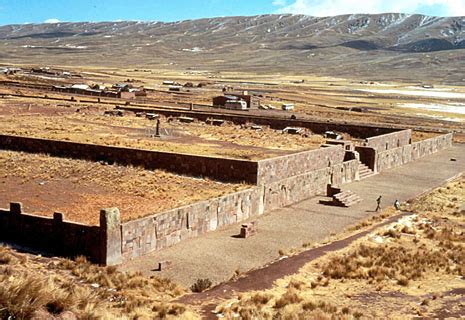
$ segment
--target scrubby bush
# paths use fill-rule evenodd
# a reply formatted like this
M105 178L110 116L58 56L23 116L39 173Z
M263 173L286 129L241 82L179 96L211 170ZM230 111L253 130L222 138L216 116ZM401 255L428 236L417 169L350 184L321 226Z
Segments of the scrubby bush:
M207 279L197 279L195 283L190 288L192 292L202 292L208 289L212 286L212 283L210 279L206 278Z

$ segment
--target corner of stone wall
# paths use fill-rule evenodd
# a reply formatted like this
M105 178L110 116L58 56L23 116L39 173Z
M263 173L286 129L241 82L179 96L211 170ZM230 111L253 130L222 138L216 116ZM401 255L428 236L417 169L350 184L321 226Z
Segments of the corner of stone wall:
M101 254L100 263L104 265L117 265L122 263L122 243L121 224L120 213L118 208L109 208L107 209L102 209L100 212L100 250Z

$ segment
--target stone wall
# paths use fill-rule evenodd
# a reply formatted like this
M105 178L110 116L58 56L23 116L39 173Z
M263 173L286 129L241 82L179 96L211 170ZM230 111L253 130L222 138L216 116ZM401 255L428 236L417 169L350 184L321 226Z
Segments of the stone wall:
M122 224L122 255L124 261L158 250L171 246L179 242L208 232L217 230L225 226L239 222L263 214L264 212L290 205L316 195L325 193L328 183L334 183L338 185L358 179L358 160L352 160L319 170L311 170L303 174L283 179L267 184L262 185L240 192L178 208Z
M412 130L408 129L403 131L394 132L372 137L365 139L364 146L373 148L380 152L397 148L402 147L411 143Z
M273 117L268 115L264 116L254 114L234 113L231 111L224 111L220 112L214 111L204 111L198 110L194 111L184 110L172 110L157 108L148 108L143 106L139 107L133 105L129 106L118 106L119 109L136 112L152 112L167 116L175 117L186 116L203 121L213 118L232 122L236 124L255 123L253 124L268 126L273 129L281 130L287 127L297 127L308 128L314 133L319 134L323 134L327 131L333 131L349 133L353 137L365 139L369 137L381 135L393 132L399 131L399 129L387 127L380 127L379 125L361 124L349 124L342 121L338 122L334 120L321 121L301 119L291 119L292 112L287 115L287 119L285 115Z
M257 184L257 162L244 160L229 159L164 152L109 146L43 139L6 135L0 135L0 149L49 154L53 156L66 157L95 161L103 161L114 162L123 165L141 166L147 169L160 169L183 175L208 177L216 180L228 182L243 182L251 184Z
M300 175L308 172L330 167L343 162L345 154L343 147L339 145L335 145L330 147L307 151L297 153L265 160L260 160L258 163L258 184L266 184L282 180L291 177Z
M351 160L318 170L309 171L305 173L287 178L264 185L264 207L265 211L269 211L291 205L319 194L324 194L328 184L341 185L358 179L358 168L359 164L357 160Z
M143 255L156 250L171 246L183 240L201 235L208 232L216 230L224 226L240 222L250 217L258 216L263 213L262 197L260 188L256 187L250 189L221 197L170 210L163 213L157 214L122 224L122 249L123 261Z
M267 211L284 207L325 192L328 184L341 185L358 179L359 162L351 155L344 159L347 154L341 145L307 151L257 162L240 161L172 154L165 157L156 152L56 141L18 137L0 136L0 148L34 152L42 152L60 156L68 156L96 160L111 160L124 164L141 165L147 168L176 165L175 172L190 174L201 172L206 176L234 180L236 175L256 185L250 189L189 205L121 224L118 209L103 210L100 214L100 226L86 226L64 221L62 214L56 213L53 219L23 214L20 205L12 204L9 210L0 210L0 240L11 240L17 243L46 249L55 254L68 256L85 255L95 262L111 265L120 263L175 244L179 242L262 214ZM401 165L452 146L452 133L396 148L389 148L398 143L405 144L410 132L404 132L370 141L374 146L357 148L361 158L365 157L379 171ZM388 143L388 150L378 151L384 144Z
M119 227L119 212L117 216L104 210L101 212L101 226L89 226L71 222L64 221L64 216L60 213L55 213L53 218L50 218L23 213L21 203L11 203L9 209L0 209L0 241L11 242L38 250L42 250L47 253L61 256L72 257L83 255L87 257L90 261L107 265L112 265L121 263L120 254L118 254L118 248L112 248L116 242L121 248L117 233L115 238L111 233L115 226ZM115 221L110 224L109 221Z
M410 162L445 149L452 146L453 134L447 134L425 140L401 147L381 152L378 152L377 157L376 166L378 172L391 168L403 165Z

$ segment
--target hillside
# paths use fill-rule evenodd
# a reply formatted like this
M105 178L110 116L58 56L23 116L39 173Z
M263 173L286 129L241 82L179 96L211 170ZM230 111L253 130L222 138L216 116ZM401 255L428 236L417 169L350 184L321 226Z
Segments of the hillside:
M0 58L3 63L38 63L43 64L121 66L172 69L192 69L218 71L289 72L305 74L309 73L367 79L428 80L432 82L462 83L465 76L460 70L465 70L465 17L450 17L446 18L389 13L376 15L345 15L333 17L315 17L299 15L265 15L249 17L232 17L182 21L169 23L155 22L117 22L38 24L0 26Z

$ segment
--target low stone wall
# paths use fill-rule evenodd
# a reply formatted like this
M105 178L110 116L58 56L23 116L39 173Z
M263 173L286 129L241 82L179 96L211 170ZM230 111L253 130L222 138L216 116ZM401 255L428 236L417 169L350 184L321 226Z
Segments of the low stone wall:
M372 137L365 139L364 146L367 147L371 147L375 149L380 152L397 148L405 146L411 144L412 130L408 129L403 131L394 132Z
M100 226L90 226L64 221L64 216L60 213L55 213L53 218L42 217L23 213L21 203L10 203L10 209L0 209L0 240L13 243L43 251L60 256L73 257L84 255L93 262L108 265L113 265L121 263L121 255L118 251L118 245L120 249L119 212L115 215L112 211L102 210L100 217Z
M321 121L304 119L291 119L291 114L279 116L264 116L250 113L246 114L237 112L223 110L219 113L217 110L207 111L195 110L197 111L181 110L177 110L162 108L139 106L133 104L130 106L118 106L117 109L125 110L135 112L152 112L167 116L177 117L182 116L186 116L203 121L212 118L230 121L236 124L255 123L253 124L268 126L273 129L281 130L287 127L299 127L306 128L317 134L323 134L327 131L333 131L349 133L353 137L364 139L370 137L375 136L398 131L401 129L389 127L380 127L379 125L361 124L350 124L343 121L338 122L334 120ZM188 104L183 105L188 106Z
M147 169L160 169L183 175L208 177L216 180L228 182L243 182L251 184L257 184L257 162L251 161L200 156L129 148L89 144L55 140L32 138L19 136L5 135L0 135L0 149L49 154L53 156L65 157L95 161L105 161L114 162L123 165L141 166Z
M380 152L377 153L376 167L378 172L391 168L403 165L410 162L445 149L452 146L453 134L449 134L443 135L410 144L402 147Z
M263 215L263 211L261 188L255 187L250 189L221 197L170 210L162 213L142 218L122 224L122 251L123 261L146 254L150 252L171 246L183 240L201 235L208 232L216 230L224 226L240 222L254 216Z
M330 167L335 165L340 164L344 161L345 151L341 145L335 145L335 146L308 151L301 152L294 154L263 160L258 161L258 184L266 184L279 181L291 177L300 175L308 172Z

